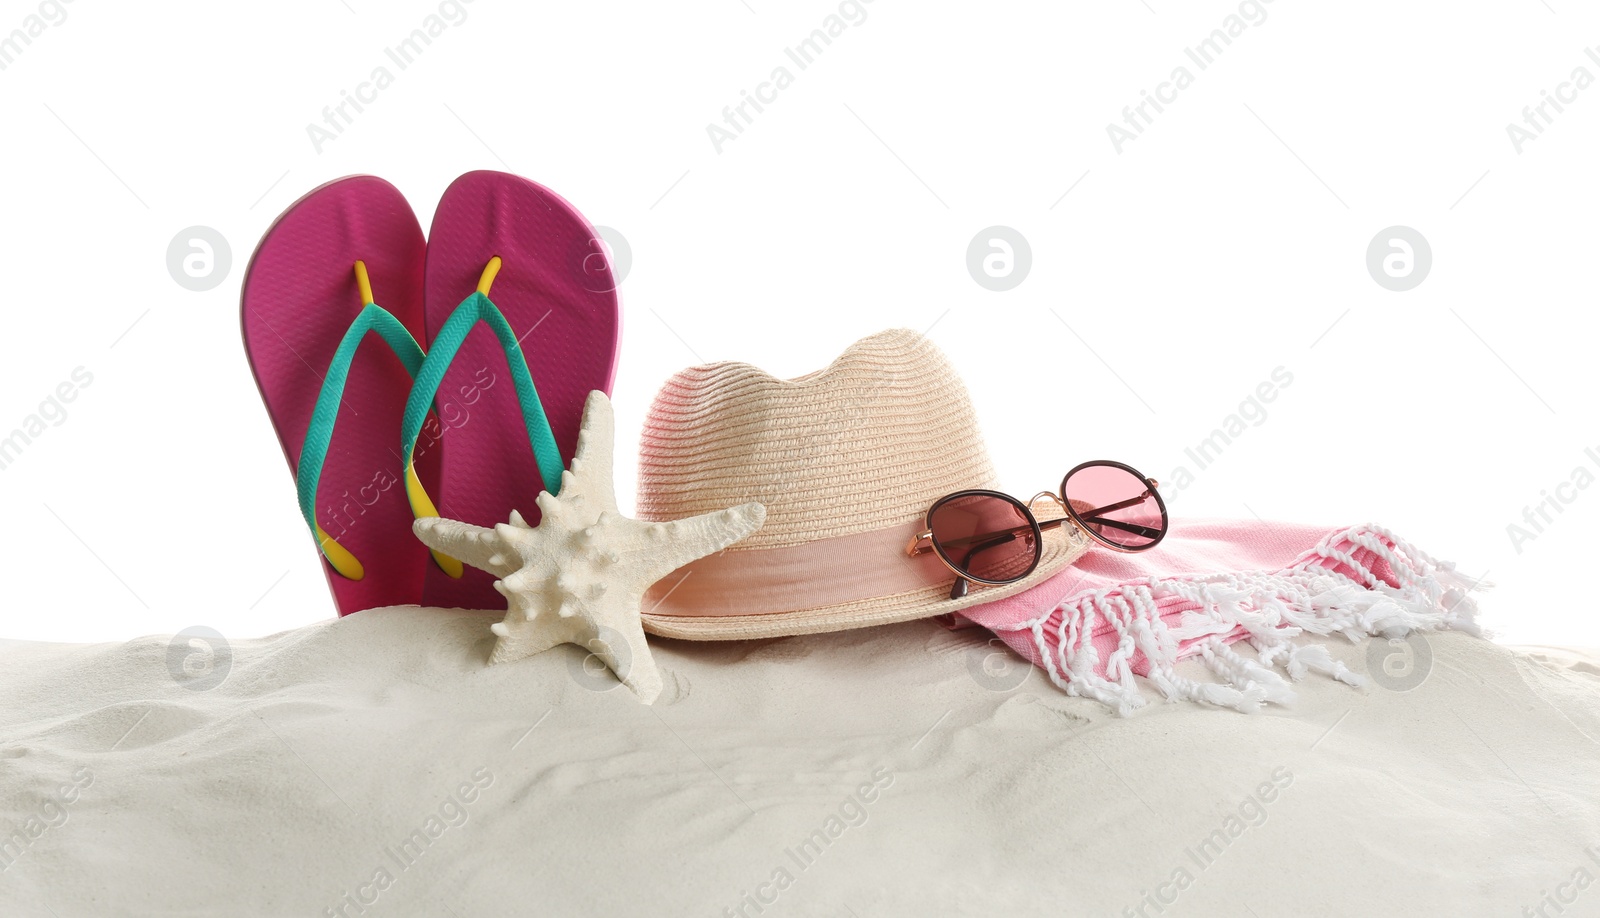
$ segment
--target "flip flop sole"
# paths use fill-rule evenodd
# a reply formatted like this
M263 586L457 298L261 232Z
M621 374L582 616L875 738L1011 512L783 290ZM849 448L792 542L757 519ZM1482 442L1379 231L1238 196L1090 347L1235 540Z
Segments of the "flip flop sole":
M246 354L292 473L298 466L314 407L339 343L364 306L353 268L358 259L365 263L376 303L394 315L418 341L422 341L425 240L415 215L397 188L373 176L353 176L322 185L291 205L266 232L249 265L241 296L241 322ZM403 363L377 335L366 336L352 362L319 483L315 511L318 525L363 564L364 577L355 581L340 574L318 553L340 616L372 607L420 603L424 568L432 566L427 549L413 537L399 454L400 419L412 381ZM416 457L419 475L436 475L440 450L425 434Z
M590 390L611 391L620 340L620 307L606 252L588 221L557 194L529 180L503 173L480 171L461 176L445 191L434 217L427 251L425 326L431 339L460 303L475 290L487 262L498 255L503 263L489 293L518 338L566 467L575 451L582 411ZM501 345L488 327L481 324L466 337L439 389L440 418L445 445L437 481L418 470L443 516L485 527L504 522L515 508L532 524L539 518L535 499L543 488ZM425 576L424 603L446 607L505 608L505 599L492 589L492 576L469 567L461 580L452 579L435 569Z

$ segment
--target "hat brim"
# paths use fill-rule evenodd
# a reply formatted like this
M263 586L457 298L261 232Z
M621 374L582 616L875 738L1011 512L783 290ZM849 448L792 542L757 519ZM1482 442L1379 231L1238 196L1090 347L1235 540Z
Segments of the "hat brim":
M939 616L1011 596L1033 587L1071 564L1091 546L1091 539L1072 526L1059 526L1044 533L1040 561L1029 575L1013 583L997 585L973 584L967 595L953 600L948 596L956 575L952 573L948 581L911 591L804 610L762 614L679 616L642 613L644 631L658 636L690 640L734 640L761 639L848 630Z

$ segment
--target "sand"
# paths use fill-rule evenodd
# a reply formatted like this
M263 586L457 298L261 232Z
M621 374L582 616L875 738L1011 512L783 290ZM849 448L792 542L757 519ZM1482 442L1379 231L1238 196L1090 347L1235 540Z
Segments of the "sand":
M1017 662L985 671L982 638L923 621L850 633L720 645L651 639L667 690L648 708L570 646L495 668L484 666L497 614L405 608L373 611L263 639L234 641L223 680L199 691L175 680L167 636L96 645L0 643L0 831L0 913L6 916L151 915L651 915L840 916L1037 914L1200 915L1600 914L1600 855L1600 657L1550 647L1525 654L1456 632L1428 635L1426 677L1407 691L1307 679L1294 706L1253 715L1157 702L1128 719L1063 693ZM1367 670L1365 649L1336 639L1327 646L1354 669Z

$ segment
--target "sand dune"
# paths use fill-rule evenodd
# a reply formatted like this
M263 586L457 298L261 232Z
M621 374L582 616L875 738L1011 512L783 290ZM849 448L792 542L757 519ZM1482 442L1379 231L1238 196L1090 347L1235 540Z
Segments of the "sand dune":
M1427 635L1432 668L1409 692L1307 679L1294 707L1254 715L1157 702L1127 720L1061 692L1018 662L986 670L982 638L921 622L849 633L725 645L651 640L668 687L655 707L643 706L571 645L506 666L486 667L493 613L382 609L264 639L234 641L221 684L196 692L173 676L167 636L103 645L0 643L0 832L0 915L804 915L831 916L1039 914L1166 915L1519 914L1549 898L1577 914L1600 909L1600 885L1577 887L1577 871L1600 878L1600 671L1594 657L1546 648L1531 656L1453 632ZM1335 640L1327 646L1353 669L1366 670L1365 649Z

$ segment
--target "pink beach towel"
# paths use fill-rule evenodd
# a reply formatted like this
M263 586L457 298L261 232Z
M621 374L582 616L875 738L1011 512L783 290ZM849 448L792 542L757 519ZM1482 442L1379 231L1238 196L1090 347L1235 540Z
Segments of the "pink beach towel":
M1480 635L1472 592L1487 585L1459 574L1452 563L1436 560L1373 523L1330 531L1326 527L1238 520L1179 521L1159 547L1137 555L1092 549L1073 566L1025 592L955 614L956 625L971 623L988 628L1070 694L1093 698L1126 715L1145 703L1134 676L1146 678L1169 700L1187 699L1253 712L1265 702L1286 703L1294 697L1288 684L1314 671L1357 686L1364 681L1318 645L1296 644L1298 635L1342 634L1354 642L1376 635L1394 639L1416 630L1457 629ZM1188 657L1203 660L1220 681L1199 683L1176 674L1173 664ZM1229 645L1245 640L1257 653L1253 660Z

